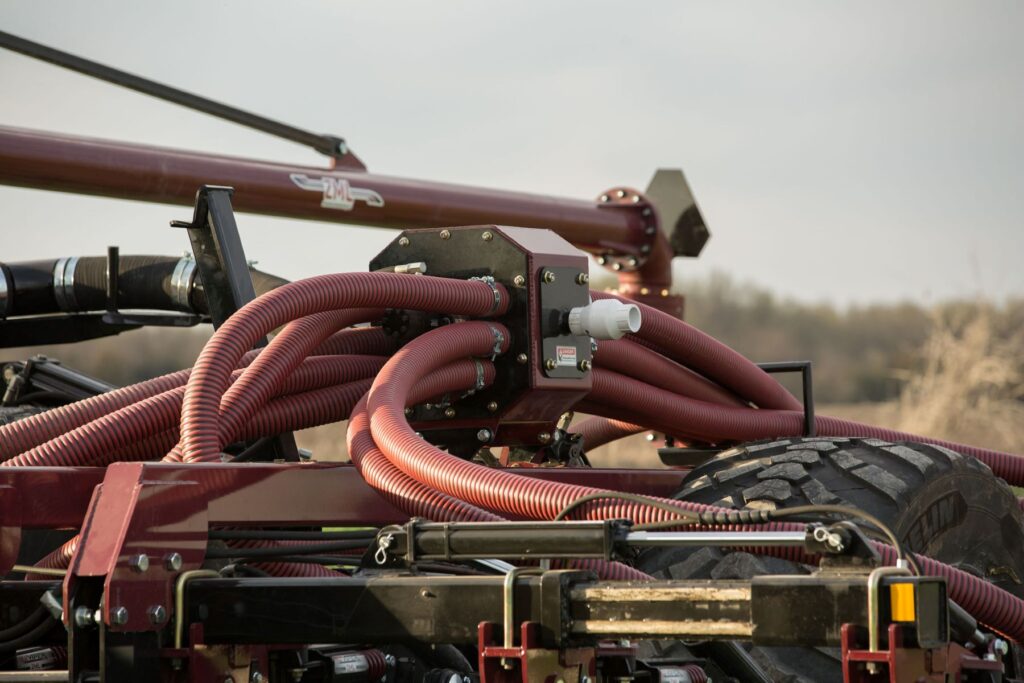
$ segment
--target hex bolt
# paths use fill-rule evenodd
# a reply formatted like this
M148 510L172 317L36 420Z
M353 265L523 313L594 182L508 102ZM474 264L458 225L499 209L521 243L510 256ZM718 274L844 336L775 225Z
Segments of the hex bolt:
M164 556L164 565L167 570L175 572L180 571L183 565L183 559L180 553L176 552L171 552Z
M96 625L93 615L93 610L88 607L82 606L75 609L74 614L74 623L79 628L89 628Z
M404 236L399 238L398 242L399 246L405 247L410 245L410 240L406 237Z
M522 287L526 285L526 280L524 276L520 274L518 274L513 277L513 284L517 287Z
M551 358L546 358L544 364L545 368L549 371L553 370L558 366L555 360Z
M404 409L404 413L406 417L412 416L414 412L413 408L409 407L408 407Z
M493 235L490 231L486 231L482 233L481 237L483 241L490 241L493 239Z
M624 198L626 195L626 191L621 189L616 192L616 196L619 198Z
M161 605L153 605L147 609L147 615L151 623L155 625L163 624L166 619L167 615L166 609Z
M455 409L451 407L449 407L445 409L444 413L445 417L450 418L451 418L455 417L456 413Z
M439 235L442 240L447 240L451 237L451 233L448 229L444 229L440 231Z
M635 267L638 263L638 259L635 257L629 257L628 262L631 267Z
M605 194L601 195L600 200L602 203L606 203L610 201L610 199L609 195Z
M622 270L622 264L618 262L615 262L612 266L612 270L618 271Z
M556 276L554 272L550 270L545 269L542 273L542 281L549 284L555 282Z
M587 359L583 359L578 362L578 369L583 372L588 372L591 368L591 361Z
M478 441L486 443L490 441L492 437L491 431L487 429L482 429L477 432L477 437Z
M634 195L631 199L632 203L637 204L639 204L642 198L638 195Z
M496 412L498 409L498 403L494 401L492 401L488 403L486 407L489 412Z
M522 365L526 364L528 361L528 357L526 353L519 353L516 357L516 362Z
M110 616L112 625L123 625L128 622L129 614L126 607L121 606L112 610Z
M590 279L589 274L581 272L576 276L575 280L576 284L583 286L589 283Z
M149 567L149 556L143 553L131 557L129 561L129 565L133 571L140 573L145 573Z
M598 256L596 260L598 264L604 266L607 262L607 258L604 256Z
M550 433L546 432L542 432L537 435L538 441L543 444L550 442L552 437Z

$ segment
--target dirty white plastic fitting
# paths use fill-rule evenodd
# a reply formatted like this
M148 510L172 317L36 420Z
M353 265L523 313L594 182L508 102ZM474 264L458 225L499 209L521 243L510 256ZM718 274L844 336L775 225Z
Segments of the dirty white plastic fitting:
M613 340L621 338L627 333L637 333L641 326L641 312L637 305L624 303L616 299L600 299L585 306L571 309L568 318L569 329L575 335L588 335L597 340Z

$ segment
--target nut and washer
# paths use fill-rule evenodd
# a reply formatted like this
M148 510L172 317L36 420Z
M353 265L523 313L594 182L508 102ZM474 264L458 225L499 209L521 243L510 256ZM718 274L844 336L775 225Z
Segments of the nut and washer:
M545 369L549 371L553 370L558 366L555 360L551 358L547 358L544 363Z
M451 233L448 229L444 229L440 231L439 235L442 240L447 240L451 237Z
M590 279L588 273L581 272L576 276L575 280L576 284L581 285L585 285L589 283Z
M478 441L486 443L490 441L492 437L492 433L487 429L482 429L477 432L477 437Z
M549 284L554 283L556 279L556 275L553 271L545 269L542 273L541 277L543 282Z
M180 571L183 565L183 559L180 553L176 552L171 552L164 556L164 565L167 570L175 572Z
M95 611L88 607L82 606L75 609L74 614L74 623L79 628L89 628L95 626L94 612Z
M123 625L128 622L129 614L126 607L121 606L111 610L110 617L112 625Z
M493 235L490 231L486 231L482 233L481 237L483 241L490 241L493 239Z
M455 417L456 413L455 409L451 407L449 407L445 409L444 413L445 417L450 418L451 418Z
M590 360L586 359L583 359L578 362L577 366L580 371L586 372L590 370L592 365Z
M492 401L488 403L486 407L489 412L496 412L498 409L498 403L494 401Z
M399 246L400 246L404 247L410 245L410 240L406 237L404 236L399 238L398 242Z
M522 287L526 285L526 280L524 276L520 274L518 274L513 277L513 282L514 286L518 287Z
M528 357L526 353L519 353L516 357L516 362L522 365L528 363Z
M540 443L545 444L551 441L551 434L547 432L542 432L537 435L537 439Z
M143 553L131 557L129 561L129 565L133 571L140 573L145 573L149 568L150 561L148 555Z

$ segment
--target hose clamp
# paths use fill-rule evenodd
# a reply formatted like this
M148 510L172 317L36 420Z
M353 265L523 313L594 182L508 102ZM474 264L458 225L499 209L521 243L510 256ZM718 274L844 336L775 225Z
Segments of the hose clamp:
M53 272L53 291L56 302L61 311L68 313L79 311L74 292L74 274L80 257L74 257L64 257L56 261Z
M487 324L495 338L495 342L490 360L493 362L502 352L502 347L504 343L505 339L504 335L493 325Z
M192 311L190 296L196 272L197 264L192 255L185 255L177 262L171 276L170 285L172 299L179 310L186 312Z
M494 313L499 309L501 302L501 295L494 278L491 276L470 277L470 281L479 281L487 284L492 289L493 297L493 302L490 310L486 315L490 315Z
M484 366L478 359L474 359L474 361L476 372L476 379L474 389L476 391L482 390L485 384L484 371Z
M8 269L5 267L0 267L0 320L5 319L9 313L10 301L10 292L13 287L8 281Z

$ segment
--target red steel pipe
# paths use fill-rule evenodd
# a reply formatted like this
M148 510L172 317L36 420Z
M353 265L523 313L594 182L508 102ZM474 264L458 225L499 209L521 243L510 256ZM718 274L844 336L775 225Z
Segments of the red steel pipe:
M550 229L581 248L596 253L608 251L641 257L641 246L649 242L640 212L602 206L594 201L568 199L316 167L307 167L0 126L0 184L170 204L193 205L197 188L205 183L234 186L233 208L246 212L389 228L440 227L491 223ZM347 211L321 205L326 193L318 189L303 189L302 184L322 184L324 179L336 195L356 197ZM366 191L376 194L377 200L359 201Z

